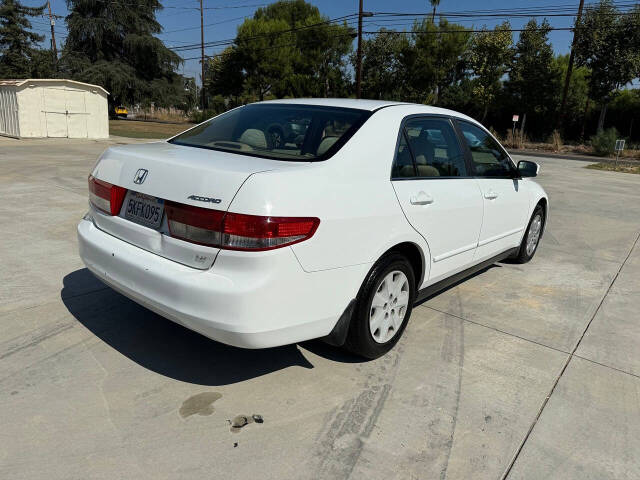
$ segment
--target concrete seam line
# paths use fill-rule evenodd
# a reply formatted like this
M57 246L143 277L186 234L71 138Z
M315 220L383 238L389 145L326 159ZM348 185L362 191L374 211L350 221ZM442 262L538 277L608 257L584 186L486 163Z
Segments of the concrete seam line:
M601 366L618 372L638 378L640 378L640 375L629 372L618 368L607 365L591 359L584 357L581 356L577 354L574 354L573 356L582 360Z
M499 480L505 480L509 474L534 428L560 380L567 368L576 351L590 326L603 304L613 285L617 279L624 266L630 257L637 244L640 239L640 232L639 232L628 253L615 274L604 293L597 306L586 325L571 352L568 356L564 364L556 378L549 392L542 403L537 414L531 424L524 437Z
M560 353L569 354L569 352L547 345L543 343L520 336L479 322L472 320L466 318L449 312L443 311L433 307L424 304L419 307L424 307L432 310L461 320L466 322L498 332L524 341L530 343L559 352Z

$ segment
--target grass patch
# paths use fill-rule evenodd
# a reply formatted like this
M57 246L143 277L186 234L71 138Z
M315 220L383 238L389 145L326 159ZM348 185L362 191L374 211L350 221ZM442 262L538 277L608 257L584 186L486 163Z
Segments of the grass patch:
M618 164L610 163L608 162L604 163L600 162L602 163L597 163L586 166L586 168L593 169L619 172L635 174L640 174L640 162L636 163L622 162L618 162Z
M134 138L138 138L161 139L168 138L186 130L194 125L183 123L176 124L170 123L163 123L123 120L109 120L110 135Z

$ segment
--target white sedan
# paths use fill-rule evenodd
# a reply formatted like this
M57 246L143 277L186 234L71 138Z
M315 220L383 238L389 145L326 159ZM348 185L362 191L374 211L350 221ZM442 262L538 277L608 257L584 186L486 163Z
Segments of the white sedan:
M421 105L379 101L336 99L300 99L263 102L239 107L203 123L167 141L109 148L99 159L89 177L90 209L78 226L80 256L90 271L111 287L157 313L220 342L247 348L264 348L319 338L368 358L376 358L394 347L406 326L414 304L491 263L508 258L523 263L533 258L548 215L548 197L534 180L539 166L523 160L516 165L495 138L478 122L457 112Z

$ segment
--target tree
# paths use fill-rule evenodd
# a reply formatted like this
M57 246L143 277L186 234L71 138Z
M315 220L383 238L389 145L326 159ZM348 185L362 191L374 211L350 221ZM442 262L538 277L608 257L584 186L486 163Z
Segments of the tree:
M589 97L589 89L588 80L589 72L588 67L573 67L565 108L565 119L563 123L565 135L568 134L575 137L580 136L581 127L588 112L590 102ZM569 62L569 54L554 57L552 69L559 72L560 79L566 78L566 74ZM560 97L562 93L562 81L556 87L556 98Z
M286 85L290 82L294 71L292 59L295 53L294 37L285 20L281 19L261 19L253 18L245 20L239 28L235 41L240 69L244 70L246 80L245 85L248 91L258 100L264 100L265 96L270 93L280 97L287 90Z
M585 13L575 27L575 39L574 47L576 64L589 67L589 95L601 105L601 110L597 130L603 129L607 106L618 91L640 75L640 6L637 5L631 13L623 15L614 5L611 0L601 0L599 4L594 7L587 8Z
M627 89L621 91L611 103L609 109L615 118L614 125L623 135L629 138L629 141L640 138L640 91L637 89Z
M154 103L160 106L173 106L183 102L185 91L182 77L175 72L182 61L180 57L165 46L162 41L153 35L161 32L161 27L155 17L156 11L162 8L158 0L115 0L97 2L93 0L66 0L70 12L66 19L69 32L61 61L61 68L75 79L101 85L110 92L109 101L111 106L123 103Z
M345 59L352 47L353 30L345 24L336 24L329 21L328 17L321 15L318 8L301 0L276 2L256 11L253 18L245 20L239 28L232 50L221 61L212 63L220 74L229 74L238 81L242 75L241 85L250 98L262 99L268 96L282 97L287 96L312 96L319 97L348 95L350 82L346 69ZM221 82L215 82L220 93L226 90ZM229 70L222 66L234 64L234 68Z
M30 66L35 50L34 45L45 38L31 31L31 24L27 17L42 15L45 7L26 7L17 0L0 0L0 78L26 78L31 76Z
M464 26L449 22L442 17L438 25L429 20L414 24L412 29L414 40L415 56L410 75L413 90L420 93L421 101L438 105L442 96L446 96L447 89L458 84L467 73L468 59L467 53L470 45L471 34Z
M432 23L435 23L435 19L436 9L440 2L440 0L429 0L430 3L433 8L432 15Z
M53 52L49 49L32 50L31 60L29 67L30 72L29 75L32 78L56 78L58 74L52 61L53 57Z
M240 27L235 41L242 66L247 74L247 85L260 99L267 93L277 96L341 96L347 93L348 83L344 59L351 49L353 30L344 23L342 25L331 23L327 17L320 14L318 8L301 0L279 1L257 10L252 19L246 20Z
M362 98L392 100L397 100L405 98L407 73L404 67L403 55L410 47L407 36L394 34L383 28L380 33L371 39L364 39L362 45L363 56L362 65ZM354 66L356 59L352 58Z
M206 66L207 91L213 95L219 95L223 97L233 97L236 105L238 98L242 93L245 80L245 76L242 70L238 53L238 49L234 47L228 47L221 53L209 59Z
M511 28L509 22L496 26L492 32L483 27L481 32L476 33L472 38L469 64L472 72L475 77L474 81L475 85L473 91L483 111L481 122L485 120L488 112L489 106L501 88L500 80L508 70L512 55L512 39Z
M523 132L527 114L535 116L549 126L549 119L554 113L557 102L557 96L561 80L559 70L554 62L553 50L548 38L551 27L546 19L539 25L536 20L532 18L526 25L520 36L515 48L509 71L509 78L505 85L507 93L513 102L524 114L522 125Z

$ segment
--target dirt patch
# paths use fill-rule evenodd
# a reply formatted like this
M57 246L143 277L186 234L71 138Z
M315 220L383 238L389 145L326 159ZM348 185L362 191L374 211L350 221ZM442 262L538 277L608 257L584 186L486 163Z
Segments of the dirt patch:
M164 123L144 121L116 120L109 120L109 135L133 138L148 138L152 139L167 138L171 137L188 129L194 125L187 123Z

